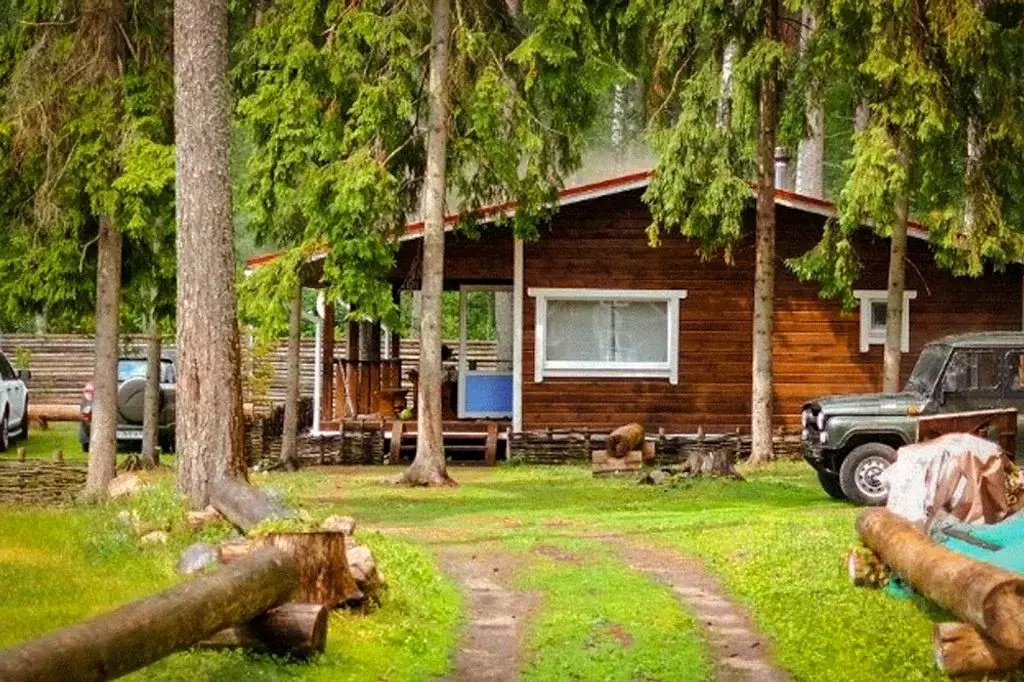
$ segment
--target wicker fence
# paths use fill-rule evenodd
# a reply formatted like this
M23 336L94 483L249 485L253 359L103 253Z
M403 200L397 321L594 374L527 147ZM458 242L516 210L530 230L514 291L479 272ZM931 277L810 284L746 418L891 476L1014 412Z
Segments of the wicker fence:
M94 360L94 343L92 335L45 335L5 334L0 337L0 348L14 364L20 359L27 359L32 376L27 384L35 404L78 404L82 389L92 376ZM272 367L272 375L267 393L271 403L283 403L286 387L286 343L282 343L271 350L266 359ZM300 394L310 397L313 392L315 359L315 341L303 338L301 348L301 379ZM495 342L473 341L468 344L467 357L483 368L493 366L495 359ZM412 368L418 360L419 348L418 339L406 339L401 342L400 353L404 366ZM143 337L127 336L122 341L121 355L145 356L145 347ZM335 347L336 357L344 358L345 344L340 340ZM446 341L447 345L458 353L458 341ZM174 345L166 345L165 353L173 355L175 351Z

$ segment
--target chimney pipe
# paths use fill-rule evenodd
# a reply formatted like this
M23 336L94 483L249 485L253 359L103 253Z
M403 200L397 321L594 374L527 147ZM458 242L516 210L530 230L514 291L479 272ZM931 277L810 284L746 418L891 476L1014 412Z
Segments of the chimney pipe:
M792 192L792 182L790 170L790 163L791 157L787 148L779 146L775 148L774 163L774 188Z

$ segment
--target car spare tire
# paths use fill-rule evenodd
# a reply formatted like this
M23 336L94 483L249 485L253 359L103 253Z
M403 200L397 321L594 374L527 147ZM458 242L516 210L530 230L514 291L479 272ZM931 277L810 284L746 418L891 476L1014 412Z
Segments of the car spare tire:
M136 377L126 381L119 387L117 395L117 407L120 418L125 422L132 424L142 424L144 418L146 382L144 377Z

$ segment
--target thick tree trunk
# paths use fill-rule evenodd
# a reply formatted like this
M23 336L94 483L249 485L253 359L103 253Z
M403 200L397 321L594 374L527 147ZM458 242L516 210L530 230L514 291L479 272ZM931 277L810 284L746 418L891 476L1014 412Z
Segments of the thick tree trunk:
M158 462L158 457L157 453L161 390L160 382L161 366L161 337L160 324L155 312L152 312L150 322L147 343L147 379L145 396L141 458L143 467L148 469L155 468Z
M896 219L891 231L889 266L888 275L886 332L883 361L883 392L897 392L900 388L900 368L902 353L902 326L904 299L907 244L907 226L909 210L909 201L905 187L897 200ZM908 156L904 148L901 152L904 167L909 175Z
M88 473L85 494L88 499L98 499L106 496L107 485L114 478L116 459L118 334L122 247L122 236L111 218L105 216L100 218L99 225L96 312L95 361L93 378L94 396L91 422Z
M178 336L177 428L178 490L189 496L195 509L207 505L209 484L223 477L246 478L246 469L242 447L244 431L240 376L240 350L236 311L234 241L229 174L230 90L228 80L228 9L226 0L175 0L174 17L175 116L177 164Z
M751 422L752 447L750 462L757 463L771 459L773 454L772 414L773 406L773 344L775 265L774 157L777 119L777 86L775 73L762 78L760 89L760 116L758 134L758 174L756 208L756 240L754 302ZM778 0L771 0L767 5L765 36L770 40L777 39Z
M258 546L271 547L284 551L294 558L298 566L299 584L291 599L299 602L318 604L331 608L352 601L362 600L364 595L358 588L347 561L345 536L343 532L330 531L273 533L255 539Z
M858 517L856 525L859 536L866 546L878 554L884 563L909 581L915 589L935 603L975 626L987 636L1007 648L1024 650L1024 577L955 552L932 540L913 524L883 508L865 511Z
M421 292L421 309L417 446L415 459L403 476L404 483L415 485L442 485L454 483L447 473L443 441L441 394L442 386L441 339L442 327L442 301L444 270L444 224L449 103L450 97L447 71L450 34L450 0L433 0L429 85L429 127L427 136L422 279Z
M322 605L289 602L268 611L249 622L222 630L199 643L200 647L213 649L240 648L274 655L306 658L324 651L328 626L328 609Z
M867 128L870 122L870 107L866 102L861 102L856 106L854 114L854 132L864 132Z
M293 515L290 510L254 486L234 480L224 478L211 483L209 493L212 506L231 523L246 533L263 521L272 518L288 518Z
M297 443L298 435L298 421L300 370L300 341L302 306L302 288L300 284L291 303L287 366L287 381L280 461L286 470L293 471L298 468Z
M1024 652L1005 648L977 631L974 627L966 623L949 622L936 624L933 631L934 655L937 667L949 676L980 675L1013 671L1019 667L1024 657Z
M213 573L185 583L149 598L134 602L86 622L71 626L0 652L0 679L10 682L64 680L103 680L116 678L190 646L229 626L248 622L269 609L286 601L298 584L298 573L294 560L287 554L276 550L265 549Z
M799 142L797 158L796 193L820 198L824 196L824 156L825 152L824 123L824 109L817 92L808 93L807 108L807 137ZM801 50L806 49L806 43L816 29L817 23L813 10L804 6L801 34Z

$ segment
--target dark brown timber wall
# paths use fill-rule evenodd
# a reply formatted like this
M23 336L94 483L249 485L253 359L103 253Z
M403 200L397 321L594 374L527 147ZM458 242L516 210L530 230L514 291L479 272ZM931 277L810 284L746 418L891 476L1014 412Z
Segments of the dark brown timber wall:
M752 211L747 217L744 237L735 249L731 266L718 257L702 261L692 241L666 234L660 247L649 247L645 233L651 217L635 191L565 206L539 240L525 246L525 286L532 287L623 289L685 289L688 297L681 302L679 381L674 387L667 380L546 378L541 384L534 381L534 348L535 300L526 294L524 304L523 428L606 428L637 420L652 430L662 427L669 432L693 432L701 425L709 433L749 428L753 262ZM796 430L802 402L823 394L877 391L881 385L881 346L859 352L859 309L845 315L837 302L820 300L815 283L800 283L782 261L805 252L818 239L824 217L779 207L775 355L777 424ZM907 377L922 345L948 333L1022 328L1021 271L1016 267L976 279L954 277L936 267L925 242L911 238L906 288L918 291L910 306L910 352L904 359L903 376ZM885 289L889 242L866 235L857 244L864 265L857 288Z

